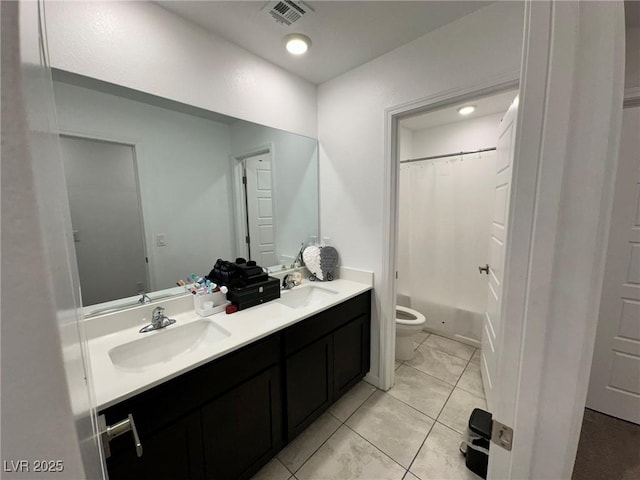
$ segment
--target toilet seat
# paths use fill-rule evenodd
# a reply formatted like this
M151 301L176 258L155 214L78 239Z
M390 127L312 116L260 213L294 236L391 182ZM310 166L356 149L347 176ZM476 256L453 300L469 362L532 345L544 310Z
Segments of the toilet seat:
M419 312L413 309L396 305L396 359L403 361L410 360L414 354L414 349L413 336L417 333L421 331L426 321L425 316Z
M396 306L396 323L401 325L414 326L420 326L426 322L425 316L419 312L410 308L405 307L401 306Z

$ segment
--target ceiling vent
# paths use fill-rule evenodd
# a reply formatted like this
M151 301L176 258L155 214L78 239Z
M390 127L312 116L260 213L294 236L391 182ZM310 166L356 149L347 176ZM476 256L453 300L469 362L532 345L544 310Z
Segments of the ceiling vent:
M277 22L289 26L301 19L304 16L314 11L311 7L302 1L286 0L277 0L275 1L270 1L264 8Z

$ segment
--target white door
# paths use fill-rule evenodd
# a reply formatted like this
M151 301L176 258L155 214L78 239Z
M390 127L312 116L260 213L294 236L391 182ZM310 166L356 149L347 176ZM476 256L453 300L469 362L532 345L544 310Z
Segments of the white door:
M91 305L134 295L147 290L147 268L142 221L135 168L133 146L82 138L62 136L61 144L71 215L73 233L79 272L83 305Z
M500 122L497 149L494 207L490 235L489 249L488 256L489 260L487 304L482 334L481 363L482 378L489 411L495 411L496 403L495 395L498 373L498 363L500 359L501 333L503 321L501 317L501 304L503 293L503 281L508 213L516 128L517 106L518 102L516 98Z
M603 286L594 354L587 400L587 407L640 425L640 136L640 107L624 108L619 159Z
M276 265L275 240L272 188L272 172L269 154L261 154L245 159L246 194L247 206L247 222L251 260L255 260L258 265L265 267Z

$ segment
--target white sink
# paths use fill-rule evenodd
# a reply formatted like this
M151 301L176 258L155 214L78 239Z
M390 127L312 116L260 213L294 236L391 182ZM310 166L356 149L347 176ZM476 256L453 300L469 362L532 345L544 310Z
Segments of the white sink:
M113 348L109 352L110 359L115 366L127 369L138 370L169 362L176 357L187 352L193 351L201 345L210 345L230 337L230 332L209 320L202 319L183 325L173 325L157 331L140 334L140 338Z
M315 304L319 304L331 300L338 292L327 288L316 285L306 285L308 286L294 287L290 290L282 292L281 297L278 302L290 308L296 309L310 306Z

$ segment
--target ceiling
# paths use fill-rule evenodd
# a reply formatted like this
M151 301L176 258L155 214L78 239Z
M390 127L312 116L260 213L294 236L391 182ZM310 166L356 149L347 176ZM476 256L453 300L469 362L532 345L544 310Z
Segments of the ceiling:
M310 1L305 4L313 9L291 25L276 22L269 13L270 7L278 2L256 1L204 1L175 0L155 2L160 6L253 53L314 84L319 84L350 70L444 25L469 14L491 3L487 1ZM284 50L283 36L291 33L303 33L312 39L312 46L305 56L295 57Z
M401 119L400 125L414 131L417 131L437 126L469 120L475 118L498 113L505 113L513 100L517 94L517 90L511 90L506 92L451 106L417 115L409 118ZM472 105L477 108L472 114L465 116L460 115L457 111L462 105Z

